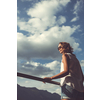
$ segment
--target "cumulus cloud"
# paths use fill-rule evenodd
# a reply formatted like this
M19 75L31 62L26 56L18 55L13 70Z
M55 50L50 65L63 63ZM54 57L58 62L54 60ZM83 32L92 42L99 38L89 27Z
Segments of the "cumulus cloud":
M27 22L19 18L18 17L17 24L19 26L20 30L22 30L35 34L39 34L43 32L45 30L56 25L60 25L65 23L66 21L66 20L64 16L59 16L57 19L56 14L56 13L62 10L62 7L66 6L70 1L71 0L51 0L47 1L42 1L37 3L27 10L27 15L29 15L31 17Z
M27 21L29 22L24 21L20 19L18 19L18 23L17 23L20 29L21 30L22 30L35 34L39 34L43 32L45 30L49 28L54 26L55 24L56 26L56 16L52 16L52 18L48 18L48 17L40 19L41 18L32 18ZM63 20L63 22L64 22L64 21Z
M18 72L19 72L31 75L40 76L41 77L48 76L52 76L56 74L57 70L59 70L60 66L60 62L56 61L54 61L49 63L43 64L31 61L29 63L28 61L24 63L19 62L17 65L19 66L17 67L18 69L17 68Z
M57 12L61 10L63 8L60 6L65 6L71 1L69 0L49 0L47 1L42 1L38 3L27 11L27 14L32 17L42 18L46 17L50 17L54 16Z
M59 16L57 22L58 25L60 25L66 22L66 18L63 16Z
M54 70L56 69L57 70L61 69L60 68L60 62L59 62L55 60L55 61L45 64L46 67L51 69Z
M57 52L57 47L58 43L62 41L69 42L74 49L76 52L76 50L81 51L81 48L79 48L79 43L76 43L74 38L70 35L74 34L75 31L79 29L80 26L79 25L71 27L69 26L64 26L63 24L67 21L65 17L61 15L60 16L56 16L57 12L61 11L63 7L64 7L71 1L69 0L51 0L47 1L42 1L37 3L32 7L27 10L27 15L31 16L30 17L28 20L28 21L23 20L18 17L18 21L17 23L19 27L20 31L21 30L27 31L29 35L28 37L22 33L17 32L17 44L18 58L23 58L27 59L36 58L42 58L49 59L47 58L55 59L59 59L60 57L60 55L58 51Z
M17 43L18 47L17 45L18 57L20 57L29 59L32 58L50 58L55 59L56 57L56 59L60 57L60 55L57 49L58 43L61 41L69 42L74 49L76 52L76 50L81 51L81 49L79 47L79 43L76 43L74 38L70 36L79 28L79 26L75 26L71 28L70 26L66 26L58 27L60 26L56 26L51 28L47 31L44 31L42 34L38 35L37 34L31 35L28 37L24 35L21 33L17 33Z

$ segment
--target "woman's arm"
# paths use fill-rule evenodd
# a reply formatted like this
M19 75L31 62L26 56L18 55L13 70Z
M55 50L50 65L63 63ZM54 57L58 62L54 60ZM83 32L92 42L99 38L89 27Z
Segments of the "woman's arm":
M51 77L46 77L43 79L50 80L55 79L63 77L67 75L69 71L68 70L68 56L64 54L62 56L62 61L64 65L64 71L63 71L58 74Z
M62 56L62 60L64 67L64 71L63 71L58 74L51 77L51 79L55 79L63 77L67 75L68 73L68 56L64 54Z

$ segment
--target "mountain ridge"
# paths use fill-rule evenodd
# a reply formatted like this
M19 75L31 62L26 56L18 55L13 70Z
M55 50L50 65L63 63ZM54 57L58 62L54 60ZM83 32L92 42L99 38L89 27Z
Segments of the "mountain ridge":
M56 93L51 93L46 90L40 90L35 87L29 88L31 87L27 88L29 87L23 87L17 84L17 100L60 100L60 95Z

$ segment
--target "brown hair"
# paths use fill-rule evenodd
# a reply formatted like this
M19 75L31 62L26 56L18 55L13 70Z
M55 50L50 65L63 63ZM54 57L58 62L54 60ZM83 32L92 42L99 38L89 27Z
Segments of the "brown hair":
M71 53L73 53L73 49L70 45L69 43L65 42L59 42L59 44L61 44L64 50L64 52L69 53L73 54Z

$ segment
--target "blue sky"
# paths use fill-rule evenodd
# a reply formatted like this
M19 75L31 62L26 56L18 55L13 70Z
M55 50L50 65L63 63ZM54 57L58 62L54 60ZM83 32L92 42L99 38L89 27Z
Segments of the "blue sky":
M17 0L17 71L19 72L40 77L47 77L52 76L60 72L60 68L61 56L58 51L57 49L58 43L62 41L69 42L74 49L74 53L80 62L83 71L84 73L84 0ZM60 94L60 88L57 86L50 84L44 84L41 82L36 81L22 78L18 77L17 79L17 83L22 86L31 87L37 87L38 89L42 89L47 90L52 93L55 92ZM58 79L54 81L61 81Z

